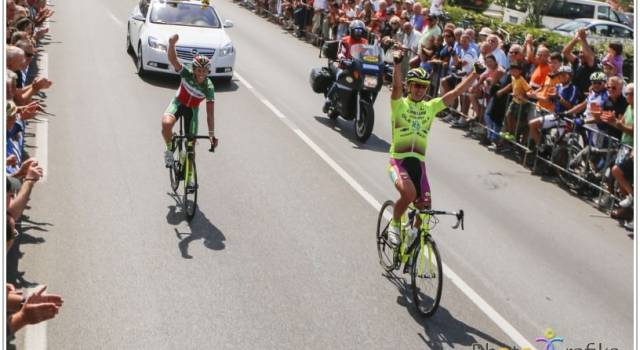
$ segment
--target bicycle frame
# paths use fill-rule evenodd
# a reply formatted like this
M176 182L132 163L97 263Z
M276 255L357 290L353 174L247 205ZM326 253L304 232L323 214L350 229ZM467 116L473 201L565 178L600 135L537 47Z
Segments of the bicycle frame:
M183 115L180 122L180 131L179 135L174 135L172 139L174 149L176 149L176 144L186 139L185 146L186 157L184 165L182 163L183 159L180 159L180 166L185 172L183 177L185 181L185 184L188 184L190 179L192 175L191 170L191 163L194 156L195 158L195 140L200 139L209 139L209 137L204 135L185 134L183 133L185 120L186 119ZM215 151L212 146L209 150L211 152Z
M420 249L426 245L427 247L428 268L429 276L433 276L432 247L425 243L431 239L430 228L430 221L432 216L437 215L454 215L459 220L453 227L454 229L461 225L461 228L464 229L464 212L461 210L457 212L436 211L427 209L418 209L412 204L410 204L409 211L407 215L409 220L410 228L414 224L416 217L420 218L421 224L418 230L418 235L407 249L406 246L406 232L404 223L401 223L401 243L399 249L399 261L406 264L415 264L408 259L414 254L415 249ZM423 264L424 254L419 254L421 260L419 266L421 270L423 269ZM424 275L424 271L418 271L420 275Z

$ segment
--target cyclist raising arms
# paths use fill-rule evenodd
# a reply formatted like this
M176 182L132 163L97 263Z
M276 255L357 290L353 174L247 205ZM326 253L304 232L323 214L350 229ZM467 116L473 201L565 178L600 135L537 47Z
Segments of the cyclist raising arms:
M173 126L180 117L185 117L185 134L191 134L196 135L198 130L198 116L199 106L202 101L206 99L206 105L207 121L209 133L209 139L213 147L217 147L218 141L215 136L214 127L214 87L212 83L208 78L210 60L206 57L202 55L195 55L192 62L191 67L183 65L178 61L175 46L179 36L175 34L169 38L168 59L175 69L181 76L181 83L176 95L172 100L165 112L162 119L162 135L166 145L165 156L165 166L170 168L173 163L172 132Z
M478 64L474 64L474 70L453 89L441 97L428 101L424 101L429 83L425 69L419 68L411 69L407 74L406 81L408 85L409 95L403 98L403 84L400 71L400 63L402 59L402 51L395 51L394 58L393 83L391 101L392 140L390 150L390 165L389 170L391 178L400 194L400 198L396 201L389 230L389 242L396 247L399 243L399 237L401 218L410 203L414 202L418 208L431 208L431 195L425 165L425 156L427 148L429 131L437 113L451 105L474 81L486 68ZM416 220L415 227L420 227L421 223Z

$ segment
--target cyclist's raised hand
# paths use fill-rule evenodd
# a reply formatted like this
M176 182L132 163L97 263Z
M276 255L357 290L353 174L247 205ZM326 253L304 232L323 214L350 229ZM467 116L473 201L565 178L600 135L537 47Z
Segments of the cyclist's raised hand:
M172 35L169 39L169 44L172 45L176 45L174 44L178 41L179 37L178 34L176 34Z

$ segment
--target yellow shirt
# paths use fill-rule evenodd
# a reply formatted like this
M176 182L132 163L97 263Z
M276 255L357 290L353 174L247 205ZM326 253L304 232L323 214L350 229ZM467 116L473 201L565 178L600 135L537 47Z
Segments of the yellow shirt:
M525 96L527 92L531 90L530 86L522 76L515 78L512 75L512 87L513 101L518 104L522 104L526 103L526 100L519 97L520 96Z

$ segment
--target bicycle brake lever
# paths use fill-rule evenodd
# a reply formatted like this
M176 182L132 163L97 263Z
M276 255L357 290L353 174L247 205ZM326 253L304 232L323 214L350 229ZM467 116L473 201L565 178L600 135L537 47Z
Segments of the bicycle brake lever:
M458 229L456 228L461 227L462 230L464 230L464 212L465 211L461 210L456 214L457 221L455 225L451 227L454 229Z
M215 150L215 148L212 144L210 148L209 147L209 152L213 153Z

